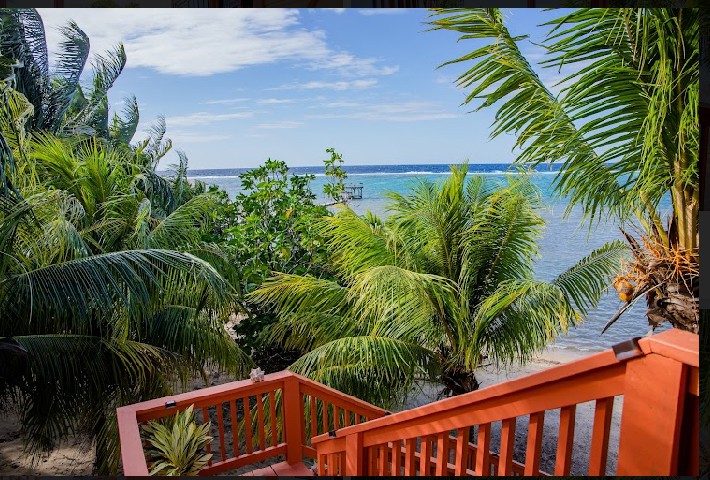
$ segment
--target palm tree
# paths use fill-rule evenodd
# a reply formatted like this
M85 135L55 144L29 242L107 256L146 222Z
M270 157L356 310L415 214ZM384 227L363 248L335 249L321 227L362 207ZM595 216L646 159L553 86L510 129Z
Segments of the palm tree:
M573 72L559 83L559 96L550 92L519 48L527 36L513 37L506 27L500 9L456 9L433 12L432 30L444 29L463 33L459 39L479 41L479 48L444 65L473 62L472 66L458 77L456 84L470 90L464 104L480 101L477 109L498 106L492 136L515 133L519 164L534 165L547 162L563 162L555 183L558 194L568 197L570 208L579 204L590 223L606 215L614 216L625 230L635 223L642 228L641 240L625 233L635 257L614 282L626 304L609 322L607 327L638 299L646 295L650 325L667 321L677 328L698 332L698 213L699 203L698 148L699 42L697 9L579 9L544 24L550 28L543 46L547 55L539 64L546 68L569 66ZM669 194L673 208L666 224L659 211L659 201Z
M305 353L289 368L338 389L384 406L400 402L417 380L430 380L444 385L444 394L459 394L477 389L476 369L487 362L503 366L528 360L558 335L581 320L607 287L607 277L617 268L620 257L627 249L622 241L605 245L549 283L533 279L533 262L538 250L537 241L545 222L538 214L539 193L525 175L510 178L505 186L497 188L480 176L466 181L467 166L452 167L452 173L442 184L421 180L407 195L391 194L390 216L385 222L371 213L358 217L348 207L320 221L319 230L332 253L328 262L336 277L331 279L277 273L252 294L250 299L276 311L279 319L270 332L273 339Z
M159 177L155 171L157 161L171 145L163 137L166 124L160 119L148 139L133 146L126 144L135 131L137 108L132 121L112 121L113 131L108 137L86 136L88 129L75 128L79 137L66 137L67 130L52 130L36 116L45 103L32 104L17 88L24 66L14 62L1 83L3 113L0 117L0 151L2 162L0 208L0 408L18 410L30 453L44 452L71 433L81 433L96 441L98 473L115 473L120 459L115 411L118 406L171 393L173 388L212 367L240 376L251 363L226 332L223 325L234 306L234 288L226 279L234 274L222 251L200 239L209 226L215 198L193 190L180 179L180 193L176 188L178 180ZM105 120L101 107L87 121L99 126ZM77 118L67 113L87 111L69 106L63 118Z

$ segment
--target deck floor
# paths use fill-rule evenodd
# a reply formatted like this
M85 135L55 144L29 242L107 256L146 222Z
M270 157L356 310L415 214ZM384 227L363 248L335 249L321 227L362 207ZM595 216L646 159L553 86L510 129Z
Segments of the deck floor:
M281 476L292 477L296 476L300 477L311 476L315 476L314 472L302 463L293 464L289 464L286 462L282 462L270 466L258 469L242 474L241 476L279 477Z

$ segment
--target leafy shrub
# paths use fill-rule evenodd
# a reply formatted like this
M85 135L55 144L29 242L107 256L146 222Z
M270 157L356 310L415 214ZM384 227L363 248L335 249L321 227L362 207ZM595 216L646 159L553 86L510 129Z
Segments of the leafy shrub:
M210 422L197 426L192 405L183 411L178 413L166 422L157 420L151 421L144 427L148 442L152 447L148 452L151 458L149 466L150 475L180 476L182 475L195 476L205 467L213 454L203 453L203 449L211 441L210 428Z

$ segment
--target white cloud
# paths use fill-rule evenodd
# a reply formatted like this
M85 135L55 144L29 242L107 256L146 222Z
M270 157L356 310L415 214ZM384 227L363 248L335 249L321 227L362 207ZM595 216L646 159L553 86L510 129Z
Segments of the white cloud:
M174 145L178 145L194 143L208 143L232 139L232 137L228 135L204 134L189 132L168 132L167 136L172 140Z
M187 126L206 125L212 123L237 119L249 118L253 116L253 112L243 112L223 114L216 114L205 112L197 112L190 114L177 116L167 117L165 121L168 127L175 126Z
M377 80L373 79L361 79L363 80L345 81L314 81L302 83L296 83L275 87L274 90L306 89L322 89L339 90L362 89L369 88L377 84Z
M358 58L348 53L340 52L342 53L334 53L321 61L313 64L312 68L317 69L328 69L347 76L357 76L390 75L395 73L399 70L399 66L386 66L380 67L375 64L379 61L373 58Z
M296 102L294 101L296 100L290 99L289 99L267 98L269 99L261 99L257 101L257 103L262 104L272 105L281 104L288 104Z
M402 102L400 103L393 103L362 105L357 106L353 111L340 113L328 113L312 115L308 115L307 118L322 119L336 118L357 119L371 121L408 122L458 118L463 114L450 112L436 104L425 102ZM345 108L349 106L345 104L347 102L334 102L323 106Z
M259 124L254 128L265 129L288 129L297 128L304 124L303 123L294 121L282 121L280 122Z
M235 71L246 67L286 61L300 63L315 69L323 68L349 75L387 75L395 72L397 67L378 67L375 59L361 59L328 46L324 30L304 28L299 22L300 11L293 9L225 9L218 11L207 9L39 9L44 23L52 61L61 37L56 27L66 24L69 19L74 19L90 38L92 53L101 53L120 42L124 43L128 59L127 68L149 68L163 74L190 76L204 76Z
M359 14L367 16L382 15L396 15L403 14L407 13L408 8L378 8L374 9L364 9L358 10Z
M231 99L223 99L206 101L205 103L208 104L231 104L240 103L249 100L248 98L233 98Z

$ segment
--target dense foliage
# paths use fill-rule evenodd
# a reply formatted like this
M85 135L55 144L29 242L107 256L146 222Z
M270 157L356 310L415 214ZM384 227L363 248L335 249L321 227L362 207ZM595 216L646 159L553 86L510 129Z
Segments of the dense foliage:
M442 183L421 182L405 195L391 194L390 215L386 222L371 214L358 216L345 206L337 215L319 220L316 224L331 253L328 260L334 279L306 275L276 273L249 297L254 301L275 310L279 318L271 329L271 339L305 353L289 368L354 396L385 406L400 402L417 380L430 380L444 385L444 393L464 393L478 388L475 372L484 362L502 365L526 361L560 333L575 325L600 298L626 249L623 242L608 243L550 282L534 280L532 273L543 221L537 212L540 195L526 176L511 177L507 185L495 185L478 176L466 181L467 167L452 167L452 174Z
M33 10L2 10L0 48L7 74L1 84L3 96L0 136L3 186L0 190L0 403L3 409L17 408L31 453L49 449L68 434L81 433L97 441L97 470L102 473L116 472L119 456L115 417L116 406L169 394L177 382L185 382L212 366L241 375L251 363L225 331L224 323L235 306L235 289L225 278L232 268L220 248L203 240L212 227L212 210L220 199L185 181L185 158L168 179L156 173L157 162L171 147L161 118L145 140L131 143L139 117L135 102L129 102L123 117L115 115L109 123L107 91L126 62L122 47L95 61L90 84L78 84L88 50L88 38L73 24L62 31L65 39L56 71L47 70L46 44L40 16Z
M578 204L592 221L608 214L616 218L625 229L631 219L643 228L642 240L627 236L635 259L617 279L615 284L626 304L612 322L637 299L646 296L648 321L652 326L666 321L677 327L698 333L698 240L699 179L698 160L699 136L699 9L648 8L576 9L546 23L549 35L541 45L546 52L539 64L545 68L570 67L570 74L557 85L560 91L557 96L544 84L520 49L528 36L511 36L500 9L445 9L432 14L431 29L444 29L462 33L460 39L479 42L476 50L444 64L473 63L455 82L469 91L464 104L478 102L478 109L497 106L492 135L513 134L517 136L518 162L529 165L551 162L564 163L556 179L557 192L569 199L569 209ZM673 210L666 223L659 212L659 203L666 194L671 196Z

